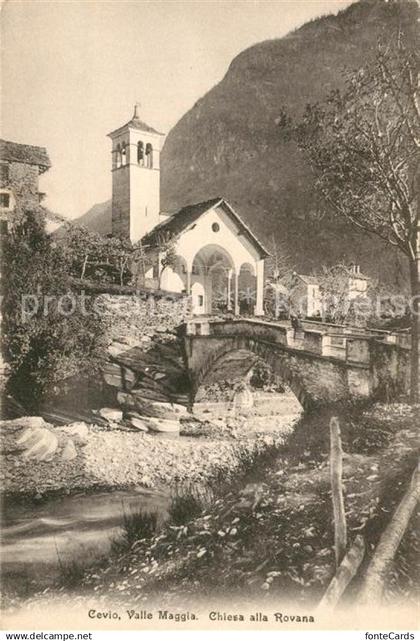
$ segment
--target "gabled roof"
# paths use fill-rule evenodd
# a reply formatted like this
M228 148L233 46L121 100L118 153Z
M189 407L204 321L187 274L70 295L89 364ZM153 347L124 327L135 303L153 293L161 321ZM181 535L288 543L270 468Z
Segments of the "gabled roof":
M300 274L296 274L296 276L302 280L305 284L310 285L319 285L319 281L317 277L316 276L312 276Z
M142 238L142 242L145 247L157 247L161 242L162 236L165 240L177 237L200 217L209 210L217 206L224 206L224 210L235 222L238 226L241 232L257 249L262 258L269 256L269 253L227 201L222 198L218 197L206 201L186 206L165 220L160 223L152 230Z
M16 162L39 166L42 173L52 166L46 150L44 147L33 146L0 139L0 161Z

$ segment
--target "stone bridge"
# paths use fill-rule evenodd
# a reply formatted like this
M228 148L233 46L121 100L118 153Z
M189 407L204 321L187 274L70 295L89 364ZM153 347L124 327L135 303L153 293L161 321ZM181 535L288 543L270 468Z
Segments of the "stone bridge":
M400 391L409 389L409 346L405 336L381 332L370 332L348 328L339 328L318 323L304 323L303 329L297 331L285 324L249 319L216 320L209 318L191 320L183 325L181 332L185 348L185 360L192 385L191 400L201 384L219 380L228 380L240 375L246 375L258 359L263 359L284 382L288 385L305 408L340 401L380 398L389 400Z

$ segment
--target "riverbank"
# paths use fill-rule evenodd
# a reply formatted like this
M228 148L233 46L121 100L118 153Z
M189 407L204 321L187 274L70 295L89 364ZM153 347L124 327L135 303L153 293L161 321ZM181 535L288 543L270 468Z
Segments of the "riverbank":
M90 492L108 489L121 489L138 486L148 488L173 487L178 484L198 483L205 485L216 482L218 477L224 478L233 476L253 458L270 449L280 447L292 431L298 415L294 406L291 414L286 405L283 413L267 430L261 416L255 416L252 424L246 424L243 417L231 417L227 419L213 415L211 408L200 416L189 416L182 422L181 435L155 434L129 430L123 425L112 424L108 426L91 424L84 426L83 438L71 437L75 455L68 461L62 454L70 437L65 429L45 424L45 429L50 431L58 441L55 453L44 460L28 459L19 441L26 428L19 428L19 421L8 430L6 423L2 431L3 466L0 475L3 498L7 501L35 498L39 499L58 494L71 494L82 491Z
M301 605L311 605L319 599L334 574L333 530L328 466L329 436L327 416L318 415L303 419L274 462L262 470L263 480L235 488L220 497L198 517L181 525L165 527L152 540L138 540L129 551L112 558L106 567L86 574L74 592L66 595L76 608L93 598L105 607L145 605L149 607L175 607L187 603L220 603L225 600L235 603L281 602L285 599ZM350 541L359 533L364 534L367 545L366 563L403 493L418 457L418 409L400 405L378 406L342 420L342 436L345 453L344 476L346 510ZM415 599L418 586L412 566L418 538L414 518L399 550L387 594L409 602ZM357 582L349 586L348 599L357 588ZM61 598L56 591L54 598Z
M62 585L23 603L31 609L65 601L67 607L77 611L88 606L100 608L185 608L185 604L209 607L223 602L252 607L291 602L300 608L311 607L319 600L335 571L333 543L332 513L328 462L329 446L328 414L321 413L303 418L275 457L260 463L238 483L226 486L211 504L204 505L199 517L187 512L182 523L171 521L160 526L152 538L140 537L126 549L115 552L98 566L83 573L72 587ZM367 550L364 568L405 490L418 456L418 440L419 408L396 404L375 406L367 410L347 411L340 419L345 457L343 470L349 542L360 532L365 537ZM419 590L416 552L419 542L416 512L398 550L384 598L391 603L401 600L408 604L415 602ZM350 603L358 589L360 578L350 585L345 598ZM10 606L19 608L22 603L19 599Z

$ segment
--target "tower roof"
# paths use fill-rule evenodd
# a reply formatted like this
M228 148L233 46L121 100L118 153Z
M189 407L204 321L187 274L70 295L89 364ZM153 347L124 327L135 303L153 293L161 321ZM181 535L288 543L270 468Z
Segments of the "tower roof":
M129 128L134 129L140 130L145 132L163 136L166 134L159 132L155 129L140 119L139 113L140 105L136 104L134 108L134 112L133 116L130 121L113 131L107 135L112 138L120 133L124 130Z

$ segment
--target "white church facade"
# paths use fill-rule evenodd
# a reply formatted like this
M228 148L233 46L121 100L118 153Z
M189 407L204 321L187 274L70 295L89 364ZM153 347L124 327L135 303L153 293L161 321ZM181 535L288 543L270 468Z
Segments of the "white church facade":
M161 288L175 292L184 292L191 296L193 314L212 314L216 309L230 311L238 315L244 310L255 315L263 315L264 262L268 252L228 202L221 197L186 206L172 215L162 214L160 210L160 157L164 136L141 120L136 105L133 117L129 122L109 134L112 141L112 235L129 239L133 243L140 241L145 252L157 257L152 274L157 277ZM171 259L167 265L164 259L169 243L171 247Z

